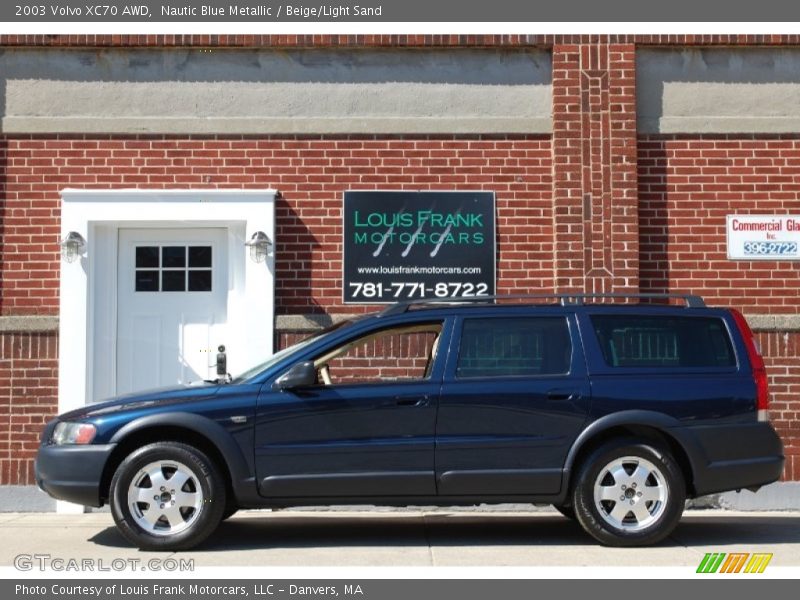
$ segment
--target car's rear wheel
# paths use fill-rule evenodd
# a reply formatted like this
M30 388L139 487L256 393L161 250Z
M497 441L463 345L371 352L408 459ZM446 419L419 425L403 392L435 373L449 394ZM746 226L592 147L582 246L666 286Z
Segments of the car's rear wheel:
M142 549L159 550L174 550L191 548L206 539L218 525L225 510L225 484L215 463L197 448L177 442L158 442L139 448L124 459L117 469L111 483L111 509L114 520L121 533L132 543Z
M611 546L637 546L658 543L672 532L682 516L685 499L685 482L680 468L669 452L658 444L642 440L618 440L599 447L582 463L573 492L573 507L578 520L586 531L601 543Z

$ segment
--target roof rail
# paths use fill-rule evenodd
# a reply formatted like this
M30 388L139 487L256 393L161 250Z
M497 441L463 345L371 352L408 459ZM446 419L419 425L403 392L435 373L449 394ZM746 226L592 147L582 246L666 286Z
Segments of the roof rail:
M412 300L397 302L387 307L379 313L379 316L388 316L406 313L411 307L421 305L444 304L483 303L496 300L521 299L556 300L563 306L572 305L585 305L585 300L604 299L625 299L629 298L644 299L680 299L684 301L687 308L702 308L706 306L702 297L690 294L669 294L647 293L632 294L618 293L598 293L586 294L580 293L574 294L567 293L563 294L521 294L457 297L433 298Z

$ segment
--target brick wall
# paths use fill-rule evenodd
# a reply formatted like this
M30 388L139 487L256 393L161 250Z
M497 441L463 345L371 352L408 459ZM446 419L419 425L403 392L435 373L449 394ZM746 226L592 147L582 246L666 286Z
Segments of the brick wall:
M729 261L726 257L726 214L800 214L800 139L795 136L761 137L709 136L695 137L653 136L639 137L640 286L643 292L689 291L703 295L709 303L734 306L750 314L796 314L800 300L800 261Z
M5 333L0 336L0 426L0 485L11 484L34 484L32 464L43 425L55 411L57 404L56 390L58 373L57 367L58 347L56 333Z
M278 313L336 311L341 310L341 202L345 189L484 189L496 191L498 224L498 289L510 293L533 289L552 290L551 150L548 137L535 137L470 139L444 138L367 139L354 137L337 139L161 138L11 138L0 141L6 166L2 175L6 189L2 215L3 227L0 314L56 314L58 310L58 275L59 191L65 187L108 188L142 187L153 188L186 187L278 188L284 195L277 207L276 290Z
M784 480L800 481L800 403L798 399L800 395L800 332L761 332L756 335L763 354L769 378L770 392L770 414L773 424L783 439L786 458L786 466L784 472Z

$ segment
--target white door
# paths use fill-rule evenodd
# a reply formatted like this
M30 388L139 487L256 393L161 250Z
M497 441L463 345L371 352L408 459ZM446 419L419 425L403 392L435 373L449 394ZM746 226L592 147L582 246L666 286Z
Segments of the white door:
M116 394L163 386L216 378L215 362L218 344L225 344L224 334L227 317L227 230L223 228L154 229L120 229L118 237L116 375Z

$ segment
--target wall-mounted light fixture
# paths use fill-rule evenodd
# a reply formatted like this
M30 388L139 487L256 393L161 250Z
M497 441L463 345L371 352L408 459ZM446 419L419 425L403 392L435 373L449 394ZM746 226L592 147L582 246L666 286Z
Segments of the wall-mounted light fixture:
M257 263L262 263L266 261L270 247L272 243L267 235L262 231L256 231L245 244L249 249L251 261L252 260Z
M61 251L62 257L66 262L71 263L75 262L81 255L86 245L86 241L81 234L75 231L70 231L60 242Z

